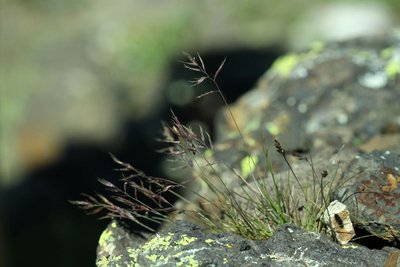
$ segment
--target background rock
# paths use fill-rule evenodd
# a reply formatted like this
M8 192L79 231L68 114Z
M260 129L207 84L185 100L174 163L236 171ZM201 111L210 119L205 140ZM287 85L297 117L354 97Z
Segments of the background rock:
M241 171L241 160L250 155L257 159L258 163L253 173L255 177L263 177L265 168L265 160L264 149L270 150L269 157L276 172L286 171L287 167L282 158L275 150L273 139L277 137L289 156L293 152L309 154L319 161L315 166L325 168L333 165L327 161L336 155L345 165L360 151L370 152L375 149L389 149L393 152L400 152L400 145L397 141L400 136L400 106L397 99L400 99L400 37L396 31L391 34L357 39L336 43L316 43L308 50L298 53L289 54L277 60L272 67L258 82L255 88L244 95L230 108L246 143L240 137L227 109L222 112L216 121L217 137L215 144L215 150L212 160L223 163L230 168L221 167L220 174L227 184L236 183L230 167ZM338 173L340 178L340 170L346 166L341 166Z

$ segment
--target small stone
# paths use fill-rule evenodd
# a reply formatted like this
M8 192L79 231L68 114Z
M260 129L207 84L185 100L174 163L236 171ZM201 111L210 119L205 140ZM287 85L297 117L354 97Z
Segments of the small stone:
M336 200L331 202L327 209L326 209L322 218L324 223L333 231L337 240L343 245L348 243L355 235L355 233L352 222L350 218L350 213L347 209L346 205Z

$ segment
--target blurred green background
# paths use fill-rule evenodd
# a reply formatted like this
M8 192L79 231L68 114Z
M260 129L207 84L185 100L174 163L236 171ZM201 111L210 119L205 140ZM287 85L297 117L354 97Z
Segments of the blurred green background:
M286 51L305 47L314 40L336 40L361 35L381 33L399 24L400 16L400 0L372 1L324 1L320 0L276 1L251 0L247 1L176 1L122 0L116 1L96 0L17 0L11 1L1 0L0 13L0 243L0 266L57 266L89 266L94 263L96 241L99 233L104 225L84 216L66 203L68 199L78 197L79 193L96 189L94 184L97 176L119 175L112 174L113 165L106 152L111 152L128 160L142 160L139 165L149 171L162 174L162 158L154 153L154 139L160 132L160 119L168 120L170 107L179 110L185 122L200 121L212 131L212 119L220 103L212 98L202 101L193 101L200 91L189 87L186 78L192 76L181 69L177 61L183 59L180 51L199 52L207 57L212 66L217 66L220 60L228 56L224 90L232 101L251 86L275 58ZM57 193L60 188L72 189L66 193ZM84 232L88 237L88 241L79 240ZM234 88L241 81L244 88ZM37 205L26 205L36 199Z

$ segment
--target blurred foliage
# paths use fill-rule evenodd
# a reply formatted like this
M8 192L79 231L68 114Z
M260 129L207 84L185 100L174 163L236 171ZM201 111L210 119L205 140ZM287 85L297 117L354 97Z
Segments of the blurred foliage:
M126 119L143 119L157 112L163 104L163 82L167 79L169 62L179 59L181 50L232 49L236 47L248 47L257 48L279 43L285 45L288 32L305 11L327 1L313 0L287 1L230 1L168 1L124 0L113 2L102 0L29 0L1 1L0 32L1 73L0 134L0 186L17 182L25 170L35 168L51 160L61 153L66 140L85 139L96 142L110 142L118 137L119 128ZM394 14L400 14L400 1L386 0L387 4Z

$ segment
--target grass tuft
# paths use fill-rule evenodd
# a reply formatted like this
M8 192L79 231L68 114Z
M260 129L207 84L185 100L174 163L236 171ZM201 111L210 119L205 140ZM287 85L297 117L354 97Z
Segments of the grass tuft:
M163 151L171 158L179 162L182 168L189 168L196 178L196 182L203 187L199 189L188 185L190 181L180 184L161 178L149 176L112 156L113 160L118 164L123 174L122 188L102 179L98 180L111 193L108 198L98 193L94 196L84 195L85 200L71 202L91 214L105 212L104 218L113 218L130 220L150 231L155 230L147 226L149 222L161 223L175 219L170 214L181 214L215 231L229 231L251 239L265 239L271 237L279 226L286 223L293 223L305 229L320 232L328 232L327 227L319 220L329 203L329 196L340 185L336 180L339 161L334 171L323 170L320 174L316 172L311 156L295 155L298 159L307 162L313 176L306 183L301 181L293 169L283 145L275 138L274 143L276 150L282 157L289 169L286 179L278 179L271 163L268 149L264 146L266 140L260 140L263 145L263 156L266 168L263 177L255 177L250 174L261 160L251 155L251 151L216 80L227 59L222 61L216 72L210 75L200 55L193 56L185 52L186 60L182 62L184 67L201 75L191 82L194 87L208 80L213 84L215 89L200 95L196 98L201 98L217 93L224 102L244 146L249 148L241 164L244 171L240 172L230 166L209 156L214 150L210 136L200 128L198 135L189 127L182 125L173 112L170 123L163 126L163 141L168 145ZM237 183L237 187L228 186L221 173L223 168L228 169ZM179 198L185 204L181 209L166 199L165 194L171 194ZM177 193L176 189L183 188L196 196L196 200L190 200Z

